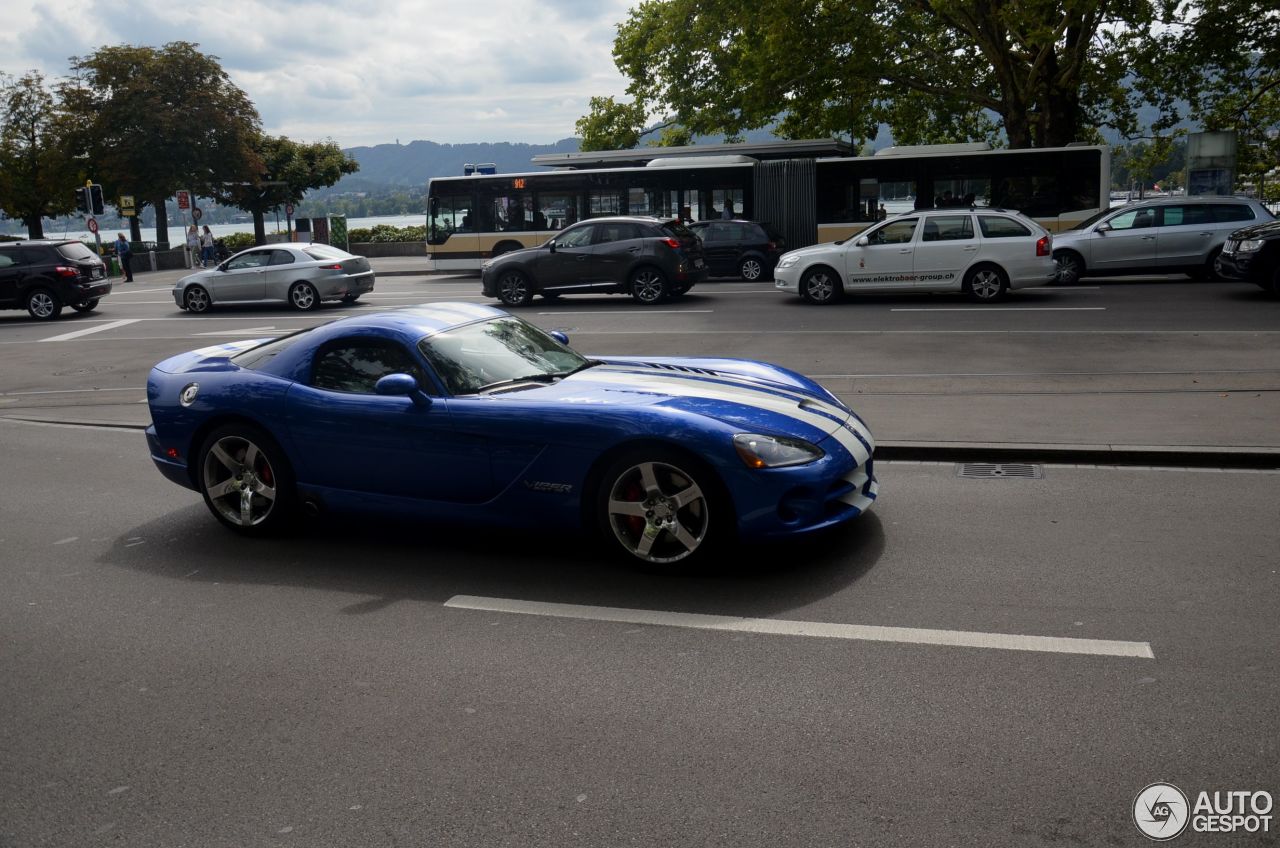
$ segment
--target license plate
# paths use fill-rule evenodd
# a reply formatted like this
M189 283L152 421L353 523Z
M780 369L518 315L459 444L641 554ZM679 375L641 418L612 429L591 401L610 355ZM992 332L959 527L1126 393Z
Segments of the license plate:
M103 275L103 270L100 268L94 268L91 272L91 279L100 279Z

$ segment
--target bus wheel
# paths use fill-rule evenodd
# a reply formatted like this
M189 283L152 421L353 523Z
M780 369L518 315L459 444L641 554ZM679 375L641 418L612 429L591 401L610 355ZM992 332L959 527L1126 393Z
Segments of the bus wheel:
M836 302L842 293L842 289L839 279L832 270L822 267L817 267L807 271L801 280L800 291L802 298L811 304L826 305Z
M498 297L505 305L514 307L527 305L532 301L533 293L526 277L518 271L509 271L502 275L498 282Z

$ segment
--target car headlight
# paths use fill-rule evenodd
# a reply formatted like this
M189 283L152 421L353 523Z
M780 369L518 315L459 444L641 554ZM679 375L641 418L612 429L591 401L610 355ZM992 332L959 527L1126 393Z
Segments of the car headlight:
M1246 253L1255 252L1261 249L1264 242L1260 239L1249 239L1238 242L1236 248L1236 253Z
M820 448L802 439L756 434L739 434L734 436L734 446L740 458L750 469L773 468L805 464L821 458L825 454Z
M776 267L780 269L788 268L795 265L799 260L799 256L789 255L784 255L778 263Z

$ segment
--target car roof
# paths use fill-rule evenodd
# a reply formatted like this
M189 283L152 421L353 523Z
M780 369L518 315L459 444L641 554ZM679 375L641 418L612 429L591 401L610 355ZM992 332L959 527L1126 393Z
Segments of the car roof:
M625 215L627 216L616 216L594 217L578 222L577 225L599 223L620 222L658 224L659 225L677 220L673 217L660 218L653 216Z
M24 240L4 241L0 241L0 247L5 246L57 246L72 243L83 243L76 239L60 239L56 240L48 239L33 239L29 240L23 239Z
M1195 196L1149 198L1129 202L1120 207L1112 208L1128 208L1139 205L1148 206L1155 206L1175 204L1226 203L1257 203L1256 199L1242 196L1195 195Z

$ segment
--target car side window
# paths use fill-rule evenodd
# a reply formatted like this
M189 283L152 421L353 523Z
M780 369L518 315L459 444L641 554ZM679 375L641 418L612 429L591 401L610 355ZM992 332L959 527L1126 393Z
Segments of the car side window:
M591 242L593 233L595 229L595 225L586 225L567 230L555 237L554 241L557 248L575 248L588 246Z
M8 251L0 251L0 268L7 268L16 266L18 264L13 254Z
M255 251L238 256L229 261L227 265L227 270L236 270L257 268L266 266L270 260L271 251Z
M342 342L323 349L317 356L312 371L311 385L316 388L347 393L374 394L377 381L388 374L403 373L412 374L421 386L423 382L422 370L406 350L399 345L386 341L366 339Z
M1143 208L1122 213L1112 218L1107 222L1113 230L1124 230L1146 228L1154 225L1154 216L1152 210Z
M1212 206L1213 212L1213 217L1216 222L1232 222L1253 220L1255 216L1251 208L1244 204L1216 204Z
M884 225L868 235L868 241L870 245L904 244L911 241L917 225L917 219L911 218L896 220Z
M719 224L712 223L702 227L698 228L694 230L704 243L711 244L717 243L726 240L727 234L725 227Z
M639 234L635 225L627 223L609 223L605 224L598 224L594 227L598 235L596 243L601 244L638 238Z
M290 251L277 249L272 251L269 264L272 266L291 264L295 261L294 255Z
M934 241L965 240L973 238L973 226L971 216L967 215L949 216L932 216L926 219L922 235L922 241L929 242Z
M999 216L987 215L979 215L979 224L983 237L988 239L1025 237L1031 235L1031 231L1021 223L1012 219Z

